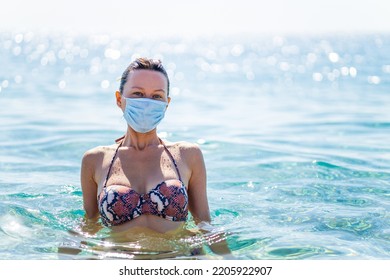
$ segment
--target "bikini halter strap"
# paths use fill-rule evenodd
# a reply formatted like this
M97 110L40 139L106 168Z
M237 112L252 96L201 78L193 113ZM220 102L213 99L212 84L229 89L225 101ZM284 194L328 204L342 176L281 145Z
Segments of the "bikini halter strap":
M162 140L159 138L160 143L162 144L165 150L171 159L175 167L179 180L182 181L181 175L179 169L175 160L173 156Z
M118 152L119 148L122 146L123 140L119 143L119 144L115 151L114 156L113 156L109 166L109 169L107 173L103 187L104 189L106 186L107 182L110 175L110 174L113 164L114 161Z
M123 138L118 139L118 140L122 140L119 144L115 151L114 156L113 156L109 166L109 169L107 173L103 187L104 188L105 188L112 169L113 163L115 159L119 149L122 145L123 141ZM179 180L182 181L181 175L179 169L175 160L173 156L162 140L159 138L160 143L162 144L165 150L172 161L175 167ZM120 141L116 141L118 142Z

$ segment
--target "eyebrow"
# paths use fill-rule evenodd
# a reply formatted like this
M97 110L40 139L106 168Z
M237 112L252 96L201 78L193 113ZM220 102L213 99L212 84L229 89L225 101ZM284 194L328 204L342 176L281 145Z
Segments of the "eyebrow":
M139 89L144 90L144 88L135 86L131 87L133 89ZM165 90L163 89L157 89L152 92L154 92L161 91L165 93Z

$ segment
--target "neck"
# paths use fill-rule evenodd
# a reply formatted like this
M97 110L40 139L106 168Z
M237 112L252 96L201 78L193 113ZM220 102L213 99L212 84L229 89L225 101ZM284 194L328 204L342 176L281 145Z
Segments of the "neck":
M155 129L147 133L139 133L135 131L129 127L125 136L123 140L122 146L128 147L140 151L144 150L146 148L153 146L157 146L160 144L160 140Z

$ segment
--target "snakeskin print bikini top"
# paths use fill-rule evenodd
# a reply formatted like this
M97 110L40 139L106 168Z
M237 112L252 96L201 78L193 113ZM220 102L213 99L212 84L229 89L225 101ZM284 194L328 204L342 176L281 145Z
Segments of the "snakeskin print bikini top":
M116 226L132 220L142 215L154 215L172 221L186 221L188 214L188 196L186 188L182 181L178 167L174 158L164 143L160 141L174 165L179 179L171 179L162 182L145 194L141 194L128 187L117 185L107 186L107 182L115 159L122 142L118 146L110 164L103 188L98 197L98 205L102 223L107 226Z

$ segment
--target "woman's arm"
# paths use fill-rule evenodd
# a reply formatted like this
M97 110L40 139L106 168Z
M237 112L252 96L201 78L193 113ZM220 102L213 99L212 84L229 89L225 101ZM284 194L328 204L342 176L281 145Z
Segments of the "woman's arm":
M86 218L91 219L95 219L99 216L97 201L97 184L95 180L95 168L98 155L95 148L86 152L83 157L81 167L81 172L80 176L83 198L83 203L84 209L86 213Z
M231 252L226 241L226 233L219 231L210 224L211 220L208 202L206 184L207 186L206 170L203 155L198 145L193 145L188 148L188 157L190 164L192 170L188 185L189 201L189 209L194 219L200 230L206 237L210 238L210 242L209 246L214 253L225 256L225 258L231 258Z
M186 158L191 171L188 186L189 205L189 209L193 217L196 224L203 222L209 222L211 221L208 202L206 186L207 182L206 175L206 170L203 155L198 145L192 144L188 144L185 150L186 154Z

